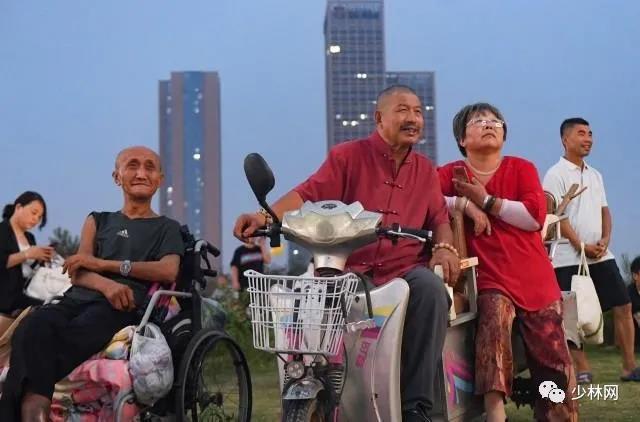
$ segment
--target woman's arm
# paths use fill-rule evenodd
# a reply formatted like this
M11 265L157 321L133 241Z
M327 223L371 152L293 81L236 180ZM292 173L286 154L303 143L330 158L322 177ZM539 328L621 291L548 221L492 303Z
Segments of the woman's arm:
M0 266L3 266L8 269L20 265L30 259L44 260L50 258L52 251L52 249L48 247L44 248L35 246L35 238L29 232L25 232L25 236L28 242L31 247L24 251L16 251L9 248L9 243L10 239L4 235L0 240L0 244L3 248L0 252ZM13 230L10 227L9 230Z
M26 261L26 260L30 259L28 254L29 250L28 248L27 250L10 254L5 256L0 255L0 261L6 258L6 268L8 269L20 265Z
M536 231L540 230L541 226L528 211L523 202L510 200L506 199L502 199L500 208L497 213L497 217L511 225L526 231Z
M537 171L531 163L525 162L519 170L518 175L518 191L517 198L513 200L501 198L488 194L484 186L475 177L471 184L455 180L454 184L459 193L464 195L485 212L499 218L509 224L527 231L536 231L541 229L546 213L546 203L543 191L539 181Z

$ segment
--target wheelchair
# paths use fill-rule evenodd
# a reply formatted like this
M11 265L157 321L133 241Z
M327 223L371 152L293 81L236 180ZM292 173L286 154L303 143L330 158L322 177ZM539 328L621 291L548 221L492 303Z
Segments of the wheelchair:
M252 408L252 389L248 364L240 347L224 330L226 316L221 307L216 307L217 302L201 297L206 285L206 278L218 275L211 265L207 255L219 256L219 251L204 240L196 240L185 225L180 230L186 249L181 261L179 277L173 290L156 290L148 297L146 306L141 308L141 321L135 330L142 333L146 325L152 322L160 328L171 350L174 373L172 386L168 394L149 406L137 402L133 387L133 381L128 370L129 364L119 358L109 359L97 355L76 368L82 373L84 364L97 371L87 379L80 375L66 378L57 384L54 402L58 393L68 392L68 385L79 381L88 383L78 391L79 398L73 393L65 400L60 401L61 407L55 415L56 420L84 420L84 414L91 420L140 421L209 421L216 422L239 421L250 421ZM114 391L108 403L92 397L88 404L84 389ZM181 308L178 313L169 318L169 308L167 304L174 296ZM8 321L14 328L30 310L25 310L18 319ZM112 379L125 379L114 389ZM5 344L9 342L11 333L1 336ZM94 375L100 372L107 372L108 379ZM2 373L6 374L8 367L4 367ZM101 365L106 369L96 369Z
M148 322L155 322L161 329L171 349L174 366L174 384L169 394L155 403L153 407L142 410L139 416L140 421L170 420L178 422L185 421L210 421L217 422L238 421L242 422L251 420L252 400L251 379L247 362L241 348L224 330L224 314L211 326L203 327L202 314L203 300L201 293L206 287L206 277L214 277L218 274L211 266L208 255L218 256L220 251L203 240L196 240L185 225L181 230L185 248L185 254L181 262L179 279L174 290L157 290L151 297L136 331L140 332ZM176 297L180 306L180 313L165 321L166 312L158 309L157 304L162 298ZM118 403L114 403L116 421L125 421L120 416L123 405L135 402L135 394L129 391Z

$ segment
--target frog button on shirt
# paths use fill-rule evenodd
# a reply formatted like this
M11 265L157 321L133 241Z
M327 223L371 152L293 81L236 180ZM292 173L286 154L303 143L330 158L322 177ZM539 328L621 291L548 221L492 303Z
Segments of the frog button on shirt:
M391 149L377 131L367 138L341 143L331 149L326 160L312 176L294 189L305 201L339 200L347 204L359 201L366 210L383 214L382 225L387 226L397 223L403 227L435 229L438 225L448 223L448 215L438 176L435 168L428 158L413 151L409 153L397 170ZM360 272L373 271L374 284L379 285L404 274L416 266L425 264L427 260L426 252L420 243L406 239L400 239L395 247L389 240L382 239L376 243L368 245L355 251L347 261L347 268Z

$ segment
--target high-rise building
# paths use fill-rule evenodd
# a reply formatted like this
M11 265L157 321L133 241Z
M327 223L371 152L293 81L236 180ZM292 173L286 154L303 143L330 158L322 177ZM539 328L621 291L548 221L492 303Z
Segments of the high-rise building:
M160 207L161 213L187 225L197 238L202 238L219 247L222 241L221 230L222 225L221 192L221 137L220 114L220 82L217 72L172 72L170 80L159 81L159 149L166 181L160 192Z
M427 156L435 163L437 162L436 129L435 94L435 76L434 72L426 72L388 72L386 75L386 86L397 85L405 85L411 87L418 95L423 106L424 128L423 138L413 149Z
M375 128L374 112L378 93L386 87L396 84L406 85L415 90L423 103L425 111L425 137L416 147L417 151L430 157L432 161L437 162L435 114L434 72L387 72L385 61L384 0L328 0L324 25L325 41L325 64L327 115L327 144L328 148L347 140L367 137Z
M328 148L346 140L368 136L375 128L374 114L376 97L385 85L384 4L382 0L328 0L324 28L325 33L327 124Z

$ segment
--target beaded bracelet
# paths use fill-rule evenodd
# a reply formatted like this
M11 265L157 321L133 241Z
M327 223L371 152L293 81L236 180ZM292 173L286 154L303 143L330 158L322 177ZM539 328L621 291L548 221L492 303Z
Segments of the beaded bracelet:
M459 254L457 250L454 246L450 244L445 242L440 242L442 243L438 243L433 246L431 251L433 256L434 253L435 255L436 250L439 249L447 249L459 258Z
M269 214L270 213L263 208L260 208L256 213L265 217L265 225L271 225L273 222L273 217Z

